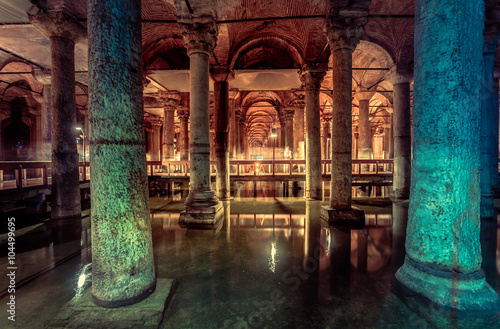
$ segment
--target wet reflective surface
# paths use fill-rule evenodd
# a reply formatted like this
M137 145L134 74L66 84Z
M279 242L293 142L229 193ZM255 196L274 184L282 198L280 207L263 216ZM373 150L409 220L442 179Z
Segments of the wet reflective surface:
M179 194L170 199L157 198L151 199L154 254L158 277L177 279L178 287L166 310L162 328L430 328L438 327L499 328L500 313L482 315L457 313L435 307L419 308L407 300L400 299L391 290L391 277L404 261L404 244L408 204L395 204L387 206L365 206L366 224L364 228L335 227L327 225L319 218L320 207L326 202L306 202L300 199L278 197L238 198L225 204L225 221L218 230L192 230L180 228L176 222L183 207L183 194ZM90 246L90 229L87 219L80 226L52 227L46 223L33 227L20 229L16 262L19 267L16 292L17 312L15 325L4 316L0 317L0 328L42 328L74 295L80 269L91 261ZM500 245L492 233L500 233L498 222L491 221L486 229L490 237L483 240L484 267L488 281L500 292ZM6 286L6 239L1 239L2 250L0 265L2 289ZM5 305L7 294L3 290L0 302Z

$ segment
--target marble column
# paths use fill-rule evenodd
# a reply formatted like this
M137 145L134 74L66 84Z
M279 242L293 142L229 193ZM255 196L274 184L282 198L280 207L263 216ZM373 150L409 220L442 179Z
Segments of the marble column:
M239 123L239 159L245 159L245 141L247 140L246 133L246 124L243 117L240 116Z
M178 20L190 59L190 165L190 190L185 202L186 209L180 214L179 225L194 227L198 226L215 225L223 216L223 205L216 196L210 185L210 142L209 101L209 58L216 43L217 31L216 20L214 16L206 15L195 17L185 15Z
M229 90L229 121L230 119L229 128L229 145L230 159L236 159L236 153L237 155L236 149L237 141L236 143L237 129L236 109L235 106L235 98L238 92L237 90Z
M500 306L500 297L485 281L484 274L481 270L481 251L479 238L480 220L480 188L479 184L480 166L480 91L482 71L484 11L484 2L462 0L417 0L415 16L415 81L413 115L413 148L412 179L406 245L406 256L404 264L396 274L397 282L406 288L439 304L462 310L498 310Z
M217 172L216 175L216 189L217 197L221 200L228 200L230 197L230 186L229 145L229 117L230 113L229 104L229 80L235 75L226 67L213 67L211 71L211 76L214 81L215 124L215 152Z
M280 147L284 150L286 142L286 124L285 115L283 114L284 115L280 116ZM282 111L284 112L284 110Z
M300 73L301 81L305 89L306 115L306 129L307 133L306 140L306 173L305 196L307 200L322 200L321 154L320 121L320 97L319 92L323 79L326 74L327 64L310 64L303 67Z
M286 146L290 152L291 150L292 158L294 157L293 150L293 142L294 138L293 133L293 126L294 110L289 108L289 109L285 110L285 148Z
M92 210L92 292L94 303L104 307L118 307L135 303L147 297L155 290L156 284L150 221L144 133L142 68L141 61L141 0L90 0L88 14L89 44L89 78L90 152L91 177L90 181Z
M333 10L326 18L325 28L332 55L333 73L333 90L332 99L333 103L332 122L332 164L329 207L322 207L322 216L329 219L329 223L340 222L359 221L364 222L364 211L351 207L352 191L352 65L352 54L358 43L362 32L362 27L366 22L366 16L360 16L356 18L344 18L338 17Z
M162 161L174 160L175 156L174 147L175 123L175 109L179 106L181 99L181 95L177 92L170 92L160 91L159 94L160 100L164 109L163 134L163 143L162 147L163 151L162 157Z
M411 171L411 117L410 94L410 83L412 79L411 75L405 73L399 72L396 65L392 70L389 80L393 83L393 96L394 100L393 121L394 145L394 163L393 186L393 191L391 197L395 200L401 200L408 199L410 195Z
M189 131L188 127L189 121L189 107L182 107L177 109L177 115L180 121L179 145L180 153L180 161L189 161Z
M393 112L391 112L390 117L390 139L391 143L390 144L389 155L389 159L394 159L394 117Z
M391 129L390 128L390 124L386 123L383 125L384 131L384 140L383 149L384 159L389 159L389 154L391 146L391 138L390 133Z
M485 43L483 47L483 77L481 95L481 140L480 144L481 158L480 186L481 188L481 206L480 208L481 218L491 218L494 216L493 193L493 185L494 179L498 180L498 128L499 122L498 99L498 90L495 94L494 87L494 67L495 53L498 46L499 38L497 37Z
M359 101L359 134L357 147L358 153L358 159L372 159L373 155L372 144L372 139L370 121L369 101L373 97L374 93L364 90L360 90L355 93L354 97ZM362 166L362 170L367 170L369 166Z
M29 15L30 22L45 36L50 39L51 49L51 105L52 109L51 124L52 159L52 189L51 216L52 220L73 219L79 219L81 215L81 200L79 180L79 166L76 139L75 66L74 49L77 42L86 38L87 34L86 28L77 21L72 15L65 11L48 11L47 13L41 12L33 16Z
M293 155L294 159L304 159L304 149L303 145L305 137L304 130L304 111L306 104L306 97L303 91L294 91L294 103L295 107L294 114L294 121L293 136L294 142Z

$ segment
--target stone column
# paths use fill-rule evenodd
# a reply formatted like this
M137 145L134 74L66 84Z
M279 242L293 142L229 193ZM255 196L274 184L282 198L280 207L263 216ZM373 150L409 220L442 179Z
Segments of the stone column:
M229 118L230 122L229 133L229 141L230 159L236 159L236 155L237 153L236 149L237 143L237 124L235 104L235 98L238 92L237 90L230 90L229 95Z
M163 136L163 143L162 147L163 151L162 157L162 161L174 160L174 145L175 123L175 116L174 116L176 108L179 106L181 98L180 94L177 92L170 92L160 91L159 94L160 100L164 109Z
M390 128L390 124L386 123L383 125L384 131L384 143L383 147L384 159L389 159L389 154L391 146L391 138L390 133L391 129Z
M180 121L179 147L180 151L180 161L189 161L189 132L188 128L189 118L189 107L182 107L177 110L177 115Z
M307 200L322 200L322 194L321 158L320 117L320 97L319 92L324 76L326 75L327 65L323 64L310 64L303 67L300 73L300 77L305 90L306 114L306 129L307 133L306 140L306 173L305 196Z
M42 161L51 161L51 130L52 114L51 91L51 79L50 72L44 70L38 69L33 70L33 75L37 81L43 84L42 116L41 121L42 119Z
M354 96L359 102L359 134L357 147L358 153L358 159L371 159L373 156L372 145L372 141L370 121L369 101L373 97L374 93L363 90L358 90ZM367 166L362 166L362 169L367 170Z
M481 95L481 140L480 144L481 158L480 186L481 188L481 205L480 210L481 214L481 218L491 218L494 216L493 193L492 188L494 179L498 180L498 127L499 123L498 102L498 92L494 93L494 65L495 53L498 46L499 38L497 37L484 44L483 49L483 77Z
M390 117L390 144L389 155L389 159L394 159L394 117L393 112L391 112Z
M293 148L293 142L294 138L293 133L293 126L294 110L292 109L288 109L286 110L285 111L285 147L288 147L289 150L292 151L292 158L294 157Z
M214 82L215 123L215 153L217 170L216 179L216 187L217 197L221 200L228 200L230 197L230 184L229 145L229 117L230 113L229 104L229 80L235 75L226 67L213 67L211 71L211 75Z
M188 15L180 16L179 23L190 60L190 166L191 170L190 177L190 190L185 202L186 209L180 214L179 223L184 226L212 225L217 223L223 216L223 206L210 187L210 135L209 112L209 58L216 43L217 29L215 16L205 15L195 18Z
M364 221L364 212L351 207L352 191L352 89L352 54L358 43L362 32L362 27L366 22L366 12L360 12L359 16L351 18L340 16L332 9L326 20L325 28L332 54L333 66L333 91L332 98L333 102L332 123L332 172L330 189L331 193L329 207L322 207L322 215L329 219L330 223L338 221Z
M399 72L398 67L394 66L389 79L393 84L393 95L394 101L393 119L394 147L394 163L393 186L392 198L395 200L409 199L411 176L411 123L410 90L410 83L412 79L411 75L404 72Z
M322 159L329 159L330 153L330 148L328 145L328 137L330 133L331 129L331 115L325 116L327 115L324 115L322 125L322 132L323 136L322 141Z
M64 11L50 11L46 13L40 12L34 16L29 15L30 22L45 36L50 39L52 68L51 73L51 105L52 109L51 124L52 159L52 189L51 216L52 220L71 219L79 219L81 215L81 201L79 181L79 162L76 141L76 129L75 66L74 53L75 43L86 38L86 28L82 25L70 14Z
M240 116L239 123L239 159L245 159L245 140L247 139L246 136L246 124L243 117Z
M294 91L294 103L295 107L294 116L294 121L293 136L294 142L293 155L294 159L304 159L304 148L301 146L305 139L304 132L304 109L306 105L306 97L303 91Z
M119 307L137 302L145 298L154 291L156 283L152 244L147 179L142 96L141 33L141 0L90 0L88 14L89 44L89 90L90 140L92 224L92 293L95 304L106 307Z
M485 281L481 266L481 255L479 238L480 218L479 212L480 200L479 174L480 170L480 90L482 73L484 10L483 2L463 0L417 0L415 8L415 81L413 114L414 136L412 179L406 245L406 256L404 264L396 274L396 280L405 287L439 304L462 310L499 310L500 297ZM441 14L436 20L436 12Z
M152 130L153 134L152 139L152 155L151 160L154 161L161 161L160 152L161 143L160 142L160 133L162 125L162 124L163 123L158 120L156 120L152 122Z

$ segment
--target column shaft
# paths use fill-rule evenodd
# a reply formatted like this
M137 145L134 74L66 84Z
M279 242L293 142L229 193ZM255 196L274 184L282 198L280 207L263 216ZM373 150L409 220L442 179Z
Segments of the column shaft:
M352 189L352 157L351 153L352 143L352 92L352 50L348 48L339 48L332 51L332 56L334 72L333 83L333 92L332 133L332 175L330 188L331 192L330 201L330 207L335 209L344 210L351 209Z
M369 100L363 99L359 101L359 127L358 150L358 159L372 159L372 145L371 130L369 116Z
M229 120L229 85L227 81L219 81L214 83L215 116L215 130L216 136L215 149L217 170L216 187L217 195L219 199L230 199L229 154L228 140Z
M76 130L75 75L74 48L75 44L73 40L55 36L50 37L51 45L52 71L51 97L52 109L52 126L51 131L52 153L52 199L51 206L52 210L51 219L77 218L81 216L81 202L79 180L79 166L76 139Z
M51 85L44 85L43 90L42 118L42 161L51 161L51 128L52 114L51 91Z
M293 155L294 159L303 159L304 157L303 147L301 147L302 143L300 142L304 142L304 107L300 106L296 106L294 113L294 127L293 136L294 142Z
M394 84L394 107L393 120L394 138L394 164L393 187L393 199L408 199L410 195L411 169L411 129L410 106L410 91L408 81L402 83Z
M180 160L183 161L188 161L189 159L189 133L188 131L189 117L187 116L183 117L180 117L180 152L181 152L180 156Z
M106 307L116 307L134 303L148 296L155 288L155 272L152 246L147 179L142 99L141 46L141 0L90 0L88 16L89 40L89 90L90 140L92 224L92 292L94 300L98 305Z
M163 160L174 160L174 140L175 126L174 121L175 123L174 108L164 108L164 115L163 138Z
M480 271L481 259L479 236L480 222L479 218L480 190L479 182L480 162L479 138L480 134L480 91L482 71L484 12L484 3L465 0L417 0L415 16L415 80L413 118L413 147L412 180L406 243L406 256L404 264L396 274L396 279L407 288L439 304L459 309L499 309L500 299L496 292L484 282L484 274ZM401 136L396 125L394 135ZM446 22L447 29L443 31L443 22ZM442 16L436 20L436 12Z

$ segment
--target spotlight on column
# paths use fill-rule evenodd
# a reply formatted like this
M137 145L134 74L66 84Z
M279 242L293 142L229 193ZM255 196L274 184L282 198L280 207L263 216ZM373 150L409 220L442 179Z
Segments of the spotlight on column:
M274 138L275 137L277 137L277 133L276 128L272 128L271 133L271 135L270 136Z

